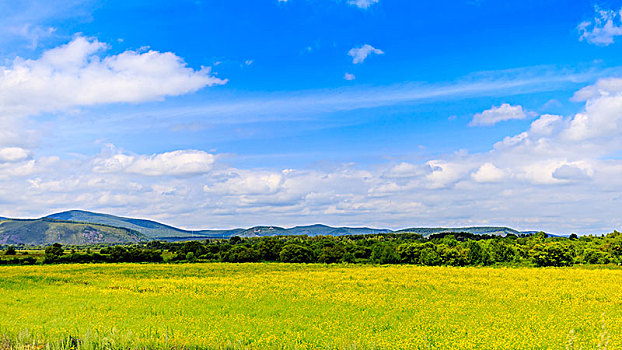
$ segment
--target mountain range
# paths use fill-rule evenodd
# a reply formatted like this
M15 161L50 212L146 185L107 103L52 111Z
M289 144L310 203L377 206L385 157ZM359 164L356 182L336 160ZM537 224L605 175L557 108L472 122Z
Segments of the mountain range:
M185 230L150 220L130 218L79 210L72 210L53 214L39 219L20 219L0 218L0 244L47 244L57 242L65 244L118 243L126 243L153 240L177 241L182 240L195 240L215 238L276 236L281 235L306 235L310 236L325 235L333 236L408 232L417 233L427 236L434 234L449 232L466 232L474 234L483 234L504 236L508 234L520 234L524 232L505 227L472 227L436 228L414 227L394 231L389 229L379 229L363 227L335 227L319 224L286 228L274 226L257 226L246 229L240 228L225 230Z

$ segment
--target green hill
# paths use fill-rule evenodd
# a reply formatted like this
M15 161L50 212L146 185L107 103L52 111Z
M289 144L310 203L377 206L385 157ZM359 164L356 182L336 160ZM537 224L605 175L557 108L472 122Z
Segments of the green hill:
M119 243L131 243L148 240L148 238L140 233L130 229L98 224L63 221L46 218L29 220L25 219L5 219L0 222L0 244L34 244L34 245L55 243L70 244Z

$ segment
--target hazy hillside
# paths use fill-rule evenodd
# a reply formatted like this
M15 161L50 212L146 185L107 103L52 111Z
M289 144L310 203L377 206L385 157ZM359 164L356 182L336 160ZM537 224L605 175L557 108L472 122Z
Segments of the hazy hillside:
M363 234L367 234L388 233L393 231L386 229L375 229L363 227L364 228L340 227L332 227L319 224L314 225L306 226L297 226L293 228L286 230L292 235L307 235L311 236L320 235L330 235L337 236L344 235Z
M521 232L510 228L504 227L472 227L450 228L423 228L408 228L395 231L397 233L404 232L408 232L421 234L424 236L428 236L434 234L450 232L463 232L475 234L482 234L504 236L508 234L512 234L516 235L521 234Z
M282 235L305 235L310 236L325 235L336 236L356 234L364 234L387 233L393 231L386 229L356 228L344 227L335 227L319 224L304 226L298 226L291 228L286 228L274 226L258 226L230 233L242 237L258 237Z
M0 244L48 244L57 242L64 244L120 243L129 243L143 241L149 238L136 231L123 228L87 223L80 223L54 220L52 219L44 218L42 219L27 220L15 219L6 219L0 222Z

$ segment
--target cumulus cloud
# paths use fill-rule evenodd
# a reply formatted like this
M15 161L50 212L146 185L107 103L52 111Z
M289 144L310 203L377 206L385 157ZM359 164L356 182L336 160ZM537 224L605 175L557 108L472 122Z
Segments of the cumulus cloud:
M497 182L502 180L505 176L505 172L497 167L491 163L484 163L478 170L472 174L472 178L477 182L483 183L488 182Z
M0 67L0 114L21 114L25 115L63 110L71 107L124 102L135 103L161 99L165 97L185 94L209 86L223 84L227 81L211 76L210 68L206 67L196 70L188 67L181 58L170 52L161 52L150 50L145 52L133 51L126 51L116 55L100 56L108 49L107 45L95 39L77 36L70 43L45 51L39 59L16 59L8 66Z
M356 6L363 9L367 9L368 8L374 4L379 2L379 0L348 0L348 4Z
M93 163L93 171L99 173L117 173L122 172L150 176L187 176L208 173L211 169L215 159L214 155L202 151L194 150L179 150L177 151L148 155L130 155L119 153L101 156L96 158Z
M499 122L504 121L516 119L523 119L527 117L527 116L522 107L523 106L513 106L509 104L505 103L497 107L498 106L494 106L490 109L484 111L480 113L475 114L472 120L469 124L471 126L490 126L494 125Z
M12 162L21 161L30 158L30 152L20 147L6 147L4 148L0 148L0 162Z
M602 46L606 46L614 43L615 37L622 35L622 8L618 11L601 9L597 6L595 9L596 15L592 20L581 22L577 28L580 35L579 40L588 42L588 43Z
M346 80L351 81L356 79L356 76L353 74L349 73L345 73L344 78Z
M348 53L349 56L353 57L353 63L358 64L363 63L368 56L373 54L381 55L385 53L382 50L374 48L374 47L368 44L362 46L357 48L352 48Z

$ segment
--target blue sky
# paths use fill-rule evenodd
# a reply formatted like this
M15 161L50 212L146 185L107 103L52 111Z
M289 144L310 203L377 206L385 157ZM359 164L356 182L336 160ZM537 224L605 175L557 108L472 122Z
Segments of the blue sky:
M36 217L64 209L82 209L155 219L187 228L241 227L264 224L288 226L315 223L382 227L500 225L562 233L602 233L622 226L616 207L622 195L620 189L622 112L617 100L621 92L621 2L456 0L431 2L375 0L148 1L0 1L0 123L4 130L0 136L0 216Z

